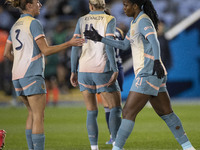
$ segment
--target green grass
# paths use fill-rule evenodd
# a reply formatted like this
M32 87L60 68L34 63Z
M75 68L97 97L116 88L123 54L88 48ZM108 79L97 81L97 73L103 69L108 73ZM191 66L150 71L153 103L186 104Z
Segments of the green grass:
M90 148L89 142L87 137L86 122L86 111L85 106L78 106L56 107L47 107L45 113L45 134L46 138L45 149L48 150L89 150ZM164 122L154 113L153 109L145 107L138 115L134 129L132 133L128 139L124 148L127 150L153 150L157 149L164 150L177 150L181 148ZM5 150L27 150L27 146L25 136L25 122L27 114L25 107L19 108L4 108L0 107L0 129L5 129L7 132L6 141L6 145ZM182 121L184 128L191 142L196 148L200 150L200 105L174 105L173 108L176 113ZM106 124L104 116L104 111L101 105L99 108L98 124L99 126L99 144L100 150L111 150L112 146L110 145L105 145L105 142L109 139L109 135Z

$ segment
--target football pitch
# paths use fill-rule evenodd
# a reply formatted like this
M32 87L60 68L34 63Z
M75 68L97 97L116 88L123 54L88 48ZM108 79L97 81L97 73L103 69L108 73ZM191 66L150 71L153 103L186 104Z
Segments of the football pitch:
M69 105L54 107L47 107L45 111L45 150L90 150L90 146L89 141L87 136L86 123L86 110L85 106L81 104L82 105ZM125 150L181 150L181 148L166 125L155 113L152 108L145 107L139 114L136 119L136 123L132 133L128 139L125 145ZM5 146L6 144L5 150L28 150L25 136L25 122L27 114L26 108L22 107L17 108L7 107L6 108L0 107L0 129L5 129L7 133ZM178 115L182 122L185 130L191 142L195 148L200 150L200 104L196 105L187 103L189 104L174 104L173 108L176 114ZM100 150L112 150L112 145L106 145L105 142L109 140L109 135L105 119L103 107L100 104L99 109L98 119L99 135L99 146Z

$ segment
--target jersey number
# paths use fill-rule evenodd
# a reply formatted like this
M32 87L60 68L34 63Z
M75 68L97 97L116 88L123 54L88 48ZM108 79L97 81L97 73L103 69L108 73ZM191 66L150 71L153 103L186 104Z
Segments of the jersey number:
M88 26L90 25L86 24L85 29L86 30L88 30ZM89 29L90 30L91 30L93 25L91 23Z
M23 45L21 41L19 39L20 29L18 29L15 31L16 35L16 39L20 44L21 45L15 48L17 50L21 50L21 49Z
M88 30L88 26L90 31L91 29L92 31L93 24L87 25L89 24L86 24L85 29L86 30ZM87 43L87 39L86 38L85 43ZM96 30L97 32L99 31L97 30ZM95 41L94 41L95 43L97 42Z

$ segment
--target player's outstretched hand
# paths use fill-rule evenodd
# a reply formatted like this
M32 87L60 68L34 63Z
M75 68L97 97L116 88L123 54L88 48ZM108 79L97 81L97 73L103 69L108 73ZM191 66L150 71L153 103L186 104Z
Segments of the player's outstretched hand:
M93 25L91 29L92 30L85 30L84 35L86 39L89 39L95 41L99 41L99 43L102 39L102 37L93 27Z
M73 37L69 42L71 46L82 46L85 41L85 39L79 38L77 38L77 35Z
M156 72L157 75L157 79L158 77L160 79L164 77L164 70L159 60L154 60L153 73L152 74L153 76Z
M78 85L78 80L77 73L73 73L73 71L71 74L70 81L73 87L77 87Z
M114 84L117 79L118 75L118 72L114 72L111 77L108 83L107 82L107 87L112 86L110 85Z

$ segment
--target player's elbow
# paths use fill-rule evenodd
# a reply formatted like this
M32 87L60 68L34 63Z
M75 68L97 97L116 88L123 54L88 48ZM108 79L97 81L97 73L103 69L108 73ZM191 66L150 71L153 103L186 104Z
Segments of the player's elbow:
M4 52L3 56L5 57L3 58L7 58L7 53Z
M123 46L119 49L123 50L127 50L127 48Z
M130 48L130 43L123 43L122 46L121 50L129 50Z
M123 51L128 50L129 46L123 45L120 47L120 50L125 50Z
M51 54L50 52L51 52L48 48L47 46L46 48L42 48L41 51L45 57L46 56L47 56Z
M13 54L6 52L4 52L3 56L5 57L3 58L9 59L7 60L13 61L13 57L14 59Z
M47 51L46 51L41 52L45 55L43 56L47 56L51 54Z
M5 50L3 55L5 59L6 58L9 58L10 54Z

